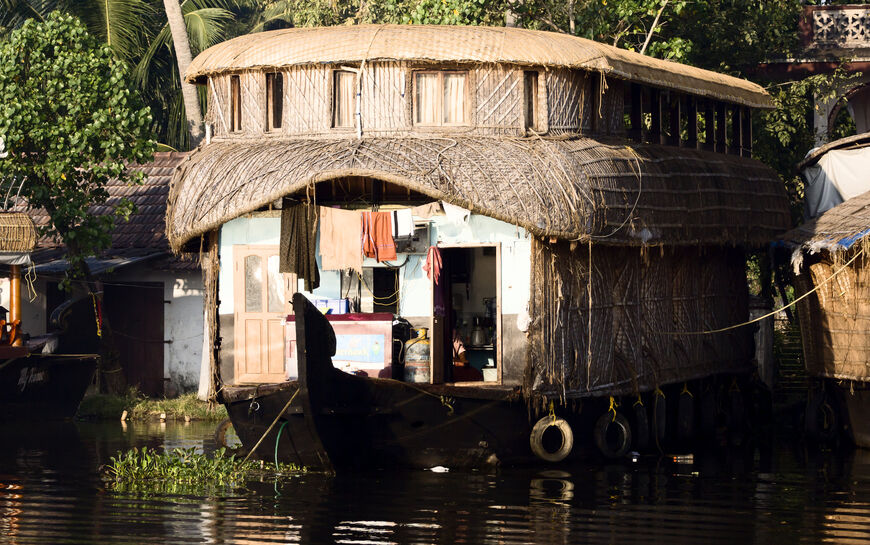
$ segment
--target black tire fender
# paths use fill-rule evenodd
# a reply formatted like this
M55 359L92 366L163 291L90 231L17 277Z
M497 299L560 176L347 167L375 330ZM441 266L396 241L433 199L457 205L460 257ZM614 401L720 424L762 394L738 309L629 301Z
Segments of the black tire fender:
M533 453L542 460L553 463L562 461L571 453L574 443L574 436L570 424L565 420L561 418L550 416L545 416L535 423L530 434L530 445ZM551 427L556 428L562 436L562 442L560 448L553 452L548 451L543 444L543 435Z
M633 408L635 420L635 426L632 435L634 441L635 449L639 451L647 450L650 446L650 438L649 421L646 407L639 401L634 404Z
M593 430L594 440L599 450L605 457L613 459L622 457L626 455L630 449L632 438L631 428L627 419L619 412L615 410L611 410L599 417ZM608 440L608 435L615 431L617 440L612 445Z

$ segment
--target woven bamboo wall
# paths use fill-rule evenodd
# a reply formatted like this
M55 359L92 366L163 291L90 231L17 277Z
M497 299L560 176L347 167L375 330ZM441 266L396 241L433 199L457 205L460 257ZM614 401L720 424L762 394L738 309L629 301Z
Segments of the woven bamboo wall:
M485 133L496 134L519 134L524 125L523 110L524 101L523 86L523 71L512 67L494 64L481 66L474 72L473 84L475 96L473 122L478 130Z
M547 73L548 128L551 134L559 134L569 132L579 132L581 125L581 121L584 117L587 131L590 126L589 115L591 111L591 97L588 92L591 88L591 81L587 72L565 69L556 69Z
M753 349L751 328L741 328L713 335L681 335L673 333L711 330L745 321L749 315L743 256L739 250L723 248L682 248L650 249L645 256L642 249L593 245L591 255L591 279L589 246L566 242L548 243L536 238L533 245L530 355L527 387L544 396L570 398L591 395L627 394L650 390L660 385L688 380L717 373L749 370Z
M866 381L870 376L870 273L867 268L870 263L863 255L828 282L823 282L842 267L843 260L835 264L826 252L823 259L809 266L809 274L804 273L795 277L795 285L801 294L820 286L816 293L799 302L798 306L807 370L810 375L840 379ZM850 259L852 255L846 253L844 260Z
M280 70L284 81L283 120L281 130L265 131L265 71L251 70L235 74L240 78L242 113L242 129L230 133L230 73L209 77L206 121L212 124L214 138L241 139L288 136L324 136L356 132L332 128L333 72L338 65L288 67ZM486 136L525 136L524 67L499 64L480 64L468 68L472 126L437 129L439 133L448 132ZM373 62L366 64L362 80L361 113L364 135L380 136L411 132L433 132L431 128L415 128L412 123L412 71L428 66L401 62ZM539 71L537 126L547 134L591 133L594 101L592 97L593 84L600 76L577 70L559 69L551 71ZM610 79L601 98L599 133L617 135L623 134L623 101L621 80ZM431 68L463 68L457 65L438 65Z

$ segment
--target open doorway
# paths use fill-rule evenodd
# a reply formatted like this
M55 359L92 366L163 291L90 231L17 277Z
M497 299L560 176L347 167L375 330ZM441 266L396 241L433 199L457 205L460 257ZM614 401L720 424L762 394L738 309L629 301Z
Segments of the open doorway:
M433 382L478 382L501 383L501 301L500 246L491 244L439 246L442 260L442 267L438 285L433 282L432 369Z

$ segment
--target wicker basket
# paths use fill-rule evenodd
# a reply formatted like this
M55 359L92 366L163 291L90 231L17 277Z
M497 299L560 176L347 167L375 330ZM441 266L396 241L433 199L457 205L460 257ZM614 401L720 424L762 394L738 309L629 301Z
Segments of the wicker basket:
M33 222L29 216L23 213L15 212L2 212L0 215L0 251L5 252L30 252L35 248L37 241L37 234L35 226Z

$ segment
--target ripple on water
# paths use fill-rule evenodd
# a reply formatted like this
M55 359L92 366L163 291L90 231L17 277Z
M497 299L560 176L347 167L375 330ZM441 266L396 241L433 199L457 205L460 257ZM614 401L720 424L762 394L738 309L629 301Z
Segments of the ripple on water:
M804 459L782 445L766 453L763 465L755 452L696 454L693 465L678 465L653 459L633 464L588 464L545 470L503 470L496 473L392 471L331 477L311 473L278 482L261 480L228 497L161 495L144 496L110 491L102 483L98 468L119 450L132 447L213 449L210 424L66 424L46 426L23 426L0 429L5 439L0 454L0 542L18 544L92 543L234 543L243 544L290 543L345 543L352 544L429 543L522 544L698 542L709 543L870 543L870 453L823 453Z

